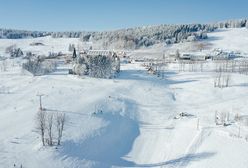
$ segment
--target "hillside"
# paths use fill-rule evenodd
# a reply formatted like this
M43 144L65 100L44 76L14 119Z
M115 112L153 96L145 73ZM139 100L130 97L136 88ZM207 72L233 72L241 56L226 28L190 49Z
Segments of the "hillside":
M232 28L234 29L228 28L229 29L223 28L225 29L219 29L213 32L209 33L208 34L208 39L195 42L187 42L170 45L158 44L151 47L144 48L133 51L130 55L135 58L152 58L150 57L162 59L163 53L167 54L175 53L177 49L181 52L199 52L198 44L203 44L203 46L206 46L202 52L205 53L209 53L215 49L219 49L244 53L248 53L248 38L247 40L248 34L248 29L246 28Z
M0 29L0 38L7 39L11 39L34 38L41 37L50 36L54 38L80 38L81 41L86 42L90 42L99 44L94 49L135 49L152 46L159 43L172 44L189 41L195 41L208 38L206 33L211 32L219 28L237 28L248 27L247 19L235 19L221 22L205 24L185 24L171 25L167 24L161 25L147 26L132 28L118 30L112 31L100 31L96 32L80 31L56 32L27 31L23 30Z
M248 53L248 29L246 28L243 28L239 29L221 29L214 32L208 34L209 40L210 45L211 43L212 48L220 48L226 50L243 52Z
M133 62L128 64L122 63L121 72L116 79L99 79L69 75L66 71L66 67L62 64L58 68L59 73L53 73L42 76L33 76L21 69L20 58L6 60L6 70L0 70L0 167L7 168L21 165L25 168L59 168L63 167L88 168L133 167L185 167L192 168L196 167L207 168L211 167L246 168L248 164L248 133L247 92L248 75L236 73L231 73L230 87L224 88L213 87L216 74L214 70L216 65L211 61L203 65L203 72L178 71L178 63L168 65L164 78L148 74L142 63ZM65 130L61 146L42 146L37 129L35 117L39 107L39 99L36 94L45 94L42 100L43 105L47 113L62 112L66 115ZM43 37L32 39L0 39L0 53L4 54L5 48L14 44L26 51L30 50L35 52L44 54L50 51L67 51L69 43L78 43L79 38L60 38ZM203 52L210 51L215 48L220 48L224 50L238 50L242 52L247 52L247 29L224 29L209 34L209 39L203 43L210 43L212 47ZM168 46L159 45L130 52L131 57L148 58L161 57L164 50L174 51L179 48L187 53L195 42L187 42ZM220 114L229 113L230 126L215 125L215 117L216 111ZM30 46L29 44L36 41L44 43L44 46ZM190 115L183 117L178 116L182 112Z
M76 47L80 46L80 48L89 48L89 46L93 46L93 48L97 48L101 45L97 42L93 43L94 42L84 42L83 44L80 38L54 38L47 36L48 37L43 37L28 39L0 39L0 56L7 55L4 50L8 47L12 45L16 45L16 47L21 48L25 52L30 51L37 54L47 54L50 52L58 52L69 53L68 49L70 44L75 44ZM248 29L244 28L236 28L232 29L228 28L229 29L219 29L215 31L208 34L208 39L200 41L200 43L204 43L208 47L207 50L212 50L218 48L225 49L223 50L238 51L248 53L247 47L248 41L247 39ZM186 42L182 43L174 44L172 45L158 44L148 47L138 49L131 52L131 56L138 57L162 57L163 52L169 53L173 53L178 49L184 51L197 51L196 44L199 42ZM35 46L29 45L33 43L40 43L45 44L42 46Z

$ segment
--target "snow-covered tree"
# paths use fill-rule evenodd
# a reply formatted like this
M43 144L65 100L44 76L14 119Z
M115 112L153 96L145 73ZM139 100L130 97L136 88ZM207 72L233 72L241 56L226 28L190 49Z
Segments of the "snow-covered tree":
M24 55L21 49L19 48L15 49L10 52L10 57L14 58L21 57Z
M90 57L89 62L89 76L99 78L111 78L112 76L112 61L110 57L106 56L98 55L99 56Z
M176 60L179 60L180 56L180 53L178 49L177 48L175 55Z
M187 40L203 39L207 38L206 33L214 30L218 28L234 28L247 27L247 19L238 19L236 20L231 20L209 24L192 24L172 25L168 25L148 26L117 30L115 31L93 32L84 31L74 32L52 32L22 31L6 29L0 29L3 32L0 38L14 38L41 37L50 35L54 38L60 38L64 37L71 38L80 38L84 42L97 42L99 49L131 49L150 46L159 43L164 43L168 44L177 43ZM69 45L69 51L73 50L72 49L72 44Z
M16 47L16 45L12 45L10 46L5 49L5 53L9 54L11 58L15 58L20 57L24 55L23 51L19 48Z
M56 69L57 65L55 61L47 61L43 58L41 58L37 57L39 58L28 59L27 62L26 62L22 64L22 68L28 71L34 75L34 76L41 75L42 75L53 72Z

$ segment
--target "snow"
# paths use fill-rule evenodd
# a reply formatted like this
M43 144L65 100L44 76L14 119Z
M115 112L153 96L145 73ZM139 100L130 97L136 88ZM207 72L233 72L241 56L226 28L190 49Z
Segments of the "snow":
M68 52L69 44L75 44L75 47L78 47L77 46L80 42L79 38L52 38L51 36L48 36L44 37L27 39L1 39L0 42L0 56L5 55L5 49L10 46L15 45L16 45L16 47L20 48L25 52L31 51L32 53L37 54L42 54L46 55L50 52L54 52L56 53L61 52L66 53ZM45 45L31 46L33 45L29 45L33 43L41 43Z
M122 64L120 75L115 79L98 79L69 75L63 72L34 77L22 71L17 59L8 60L7 71L0 73L0 167L13 167L14 164L29 168L51 168L72 167L79 168L92 167L96 168L121 167L187 167L191 168L200 167L211 167L246 168L248 163L248 143L245 138L248 134L248 127L245 120L248 115L247 108L247 91L248 75L232 74L230 87L221 89L213 87L213 72L179 72L174 68L170 68L164 79L148 74L145 69L140 63ZM67 120L62 145L57 147L42 147L35 125L35 116L39 106L38 92L44 94L43 101L44 108L49 112L65 112ZM245 119L241 122L232 122L230 126L225 127L215 125L214 120L215 111L222 112L229 112L231 121L237 113ZM69 43L76 42L78 39L62 39L65 43L46 37L43 42L47 44L45 52L54 46L54 50L67 50ZM228 31L212 33L210 37L226 37L221 40L215 40L211 41L215 47L224 47L229 45L223 39L228 38L228 32L232 35L239 31L245 33L244 29L232 29ZM13 42L28 49L30 42L35 40L26 39L19 42L15 40L0 40L1 46L7 46ZM192 117L173 118L182 112L191 113ZM142 52L151 52L157 50L153 49L143 49ZM241 49L245 51L243 41L239 40ZM93 114L96 108L101 109L102 113ZM200 127L197 129L198 118ZM240 127L240 137L238 134Z
M208 34L209 40L211 44L214 48L220 48L224 50L235 51L243 52L248 53L248 29L246 28L234 28L232 29L221 29L215 32L210 33Z
M210 54L213 50L218 49L222 49L223 51L238 52L239 52L244 55L248 55L248 29L246 28L230 28L228 29L219 29L213 32L209 33L208 34L208 38L207 40L203 40L199 42L186 42L174 44L173 45L157 44L151 47L138 49L133 52L129 54L132 58L138 59L147 58L162 58L164 53L166 55L175 54L176 50L179 50L180 53L193 53L197 55L201 55L201 53L205 53ZM198 44L201 43L205 46L204 47L203 51L199 51Z

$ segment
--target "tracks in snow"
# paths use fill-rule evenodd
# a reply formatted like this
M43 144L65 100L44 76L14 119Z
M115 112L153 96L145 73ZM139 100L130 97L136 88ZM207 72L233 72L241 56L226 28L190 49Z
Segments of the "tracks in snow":
M182 158L176 165L175 167L177 168L186 167L187 167L187 166L191 160L195 158L192 157L195 156L196 153L198 149L201 145L206 137L207 137L211 134L211 130L207 128L203 128L199 130L189 145Z

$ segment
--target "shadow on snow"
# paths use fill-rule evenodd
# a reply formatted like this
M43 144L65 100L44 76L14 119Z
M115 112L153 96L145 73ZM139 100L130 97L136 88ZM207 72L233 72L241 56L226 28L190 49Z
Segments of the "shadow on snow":
M112 114L97 114L96 116L101 118L108 122L107 126L103 128L93 136L86 139L81 142L67 141L63 143L63 147L60 154L70 157L75 157L81 160L85 159L93 161L97 163L98 167L111 167L112 165L123 166L130 166L135 164L121 158L129 153L132 148L133 143L136 138L139 134L139 128L137 122L136 122L129 118L122 116L118 114Z
M117 79L120 80L141 80L146 82L150 82L160 84L166 84L168 85L184 83L195 82L198 80L182 80L178 81L167 79L171 76L177 74L176 72L165 72L163 80L161 77L158 77L155 75L148 74L146 70L122 70L120 74Z
M178 165L178 164L182 166L186 166L189 162L194 161L198 161L202 159L205 159L211 157L215 155L215 153L209 152L202 152L204 153L189 154L179 158L170 160L164 162L151 164L136 164L128 167L153 167L169 165Z

